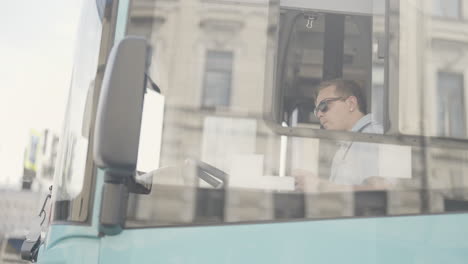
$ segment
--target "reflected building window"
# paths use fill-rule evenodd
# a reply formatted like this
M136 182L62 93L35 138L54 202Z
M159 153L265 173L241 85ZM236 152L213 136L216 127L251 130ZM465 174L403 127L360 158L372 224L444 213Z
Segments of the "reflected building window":
M463 74L446 72L438 72L437 84L438 102L438 122L437 124L439 136L460 137L465 137L466 133L465 114L464 95Z
M461 0L433 0L433 7L432 11L434 16L445 18L458 19L462 18L461 17Z
M205 67L203 84L202 107L205 108L212 108L222 106L229 106L232 81L232 75L233 53L226 51L215 51L211 50L206 52L206 60Z

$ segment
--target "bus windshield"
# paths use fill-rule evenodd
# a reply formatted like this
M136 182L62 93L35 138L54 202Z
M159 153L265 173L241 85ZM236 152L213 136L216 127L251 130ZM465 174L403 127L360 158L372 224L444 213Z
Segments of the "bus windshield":
M146 93L144 106L142 140L150 138L154 143L140 143L139 163L154 188L149 195L132 195L127 216L127 227L207 223L393 215L447 212L466 209L466 150L450 141L455 138L464 145L466 136L464 97L464 72L467 64L468 46L451 35L435 35L445 29L467 26L464 20L451 18L451 13L440 15L441 0L434 7L431 2L417 6L407 1L364 0L356 1L271 1L264 0L211 1L148 1L138 0L131 3L126 34L144 36L152 47L153 54L149 73L161 89L161 94Z
M161 93L149 90L145 93L137 168L140 180L153 186L150 194L131 194L129 201L126 226L131 227L331 218L452 212L467 209L466 148L467 143L465 93L468 47L463 30L467 24L460 0L458 5L444 1L424 2L383 0L324 1L308 0L254 0L172 1L134 0L129 3L128 14L119 14L116 24L126 25L125 35L145 37L151 47L152 54L147 74L160 87ZM60 167L61 173L75 169L82 177L85 163L88 140L82 133L82 120L78 118L79 126L67 126L68 136L79 138L62 150L63 160L79 160ZM80 194L81 184L60 188L64 208ZM84 99L94 75L86 75L77 87L77 98ZM84 100L74 100L69 108L78 109L83 113ZM92 27L97 35L89 43L96 49L99 42L99 27ZM92 178L63 177L59 185L70 179L86 182ZM88 61L87 68L95 74L97 62ZM98 12L91 21L99 22Z

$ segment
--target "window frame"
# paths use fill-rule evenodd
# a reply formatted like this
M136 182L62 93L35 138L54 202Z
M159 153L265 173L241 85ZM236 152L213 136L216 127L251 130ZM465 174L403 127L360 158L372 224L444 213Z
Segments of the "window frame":
M63 223L81 225L91 225L92 214L94 205L93 201L95 193L96 177L97 170L93 158L93 144L94 132L91 125L88 134L88 142L83 179L83 185L80 194L72 200L57 200L58 185L54 188L52 197L53 201L52 224L58 224ZM105 66L107 59L112 47L117 25L119 3L125 3L125 1L119 0L114 0L105 2L105 6L102 10L95 4L96 10L94 10L101 21L101 30L100 43L98 49L97 67L94 82L94 86L92 96L87 100L92 99L93 105L90 104L90 116L89 123L94 125L97 109L97 105L104 73ZM60 171L60 166L65 165L71 161L61 157L60 152L65 150L59 150L57 163L61 165L55 170ZM59 148L66 146L67 142L62 139ZM56 173L54 176L54 181L63 176ZM73 210L75 204L79 210ZM83 12L90 11L83 9ZM63 174L68 173L64 170ZM68 100L71 100L70 94Z

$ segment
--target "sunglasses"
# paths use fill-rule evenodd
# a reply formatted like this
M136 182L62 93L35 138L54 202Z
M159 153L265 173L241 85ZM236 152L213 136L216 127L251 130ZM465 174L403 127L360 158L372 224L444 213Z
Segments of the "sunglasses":
M317 114L320 112L324 113L328 111L329 109L329 104L336 101L341 100L343 101L347 99L349 97L338 97L334 98L328 98L323 100L318 104L314 110L314 114L317 118Z

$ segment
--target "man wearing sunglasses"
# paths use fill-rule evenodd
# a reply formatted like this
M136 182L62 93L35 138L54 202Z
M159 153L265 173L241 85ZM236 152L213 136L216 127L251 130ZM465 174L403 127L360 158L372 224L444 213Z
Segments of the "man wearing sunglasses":
M328 130L355 131L373 133L382 133L383 129L381 125L371 121L371 115L367 113L367 104L362 90L356 81L336 79L337 80L326 81L321 83L318 88L318 93L316 101L316 106L314 113L324 128ZM365 117L365 120L359 121ZM365 124L365 128L361 127Z
M323 128L327 130L346 131L383 134L383 126L371 119L372 115L366 112L367 107L365 98L362 89L357 82L348 80L336 79L334 80L322 82L317 89L316 106L314 113L319 120ZM329 190L333 191L352 186L386 186L386 181L378 175L378 153L379 149L377 144L358 142L339 142L339 148L334 156L331 169L331 174L328 181L322 180L305 171L297 170L292 173L296 176L296 188L300 190L311 189Z

